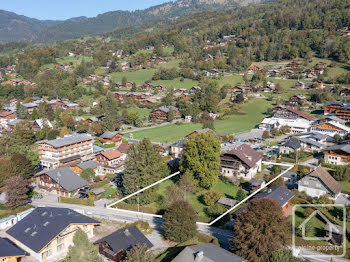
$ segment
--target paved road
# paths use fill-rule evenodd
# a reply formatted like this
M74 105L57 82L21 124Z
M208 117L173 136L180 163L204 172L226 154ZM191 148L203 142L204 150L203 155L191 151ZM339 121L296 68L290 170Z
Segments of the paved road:
M303 248L298 251L300 252L298 255L299 258L302 258L310 260L312 262L331 262L329 261L336 262L349 262L350 260L342 258L338 258L334 257L332 258L328 257L324 257L324 254L306 249L304 248Z
M162 218L150 216L145 214L137 214L122 210L118 209L107 209L103 207L99 206L90 206L74 205L56 202L48 200L44 199L40 200L34 200L32 204L35 206L41 206L58 207L69 208L73 209L78 212L82 213L89 216L100 218L100 219L120 221L130 223L139 220L143 220L148 222L150 226L154 228L161 233L161 226L163 222ZM226 230L218 228L201 225L197 225L198 227L198 231L202 233L214 236L218 239L222 247L228 249L230 245L230 240L232 237L233 232L230 230Z

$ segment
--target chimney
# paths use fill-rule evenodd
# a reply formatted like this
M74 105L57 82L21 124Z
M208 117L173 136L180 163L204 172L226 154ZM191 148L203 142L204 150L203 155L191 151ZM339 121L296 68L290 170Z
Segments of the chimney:
M204 256L204 252L203 251L199 251L195 253L195 262L197 262L201 261Z

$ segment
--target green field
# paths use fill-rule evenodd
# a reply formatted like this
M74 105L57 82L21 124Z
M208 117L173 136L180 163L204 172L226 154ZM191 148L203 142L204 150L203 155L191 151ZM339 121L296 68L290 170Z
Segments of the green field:
M137 85L141 85L145 82L147 81L151 81L153 76L156 71L156 69L142 69L144 70L133 71L115 72L110 74L112 78L112 80L116 83L121 83L124 76L127 78L127 81L135 82Z
M198 82L190 79L184 79L184 81L180 81L179 77L178 79L170 80L162 80L152 81L152 83L154 86L161 85L165 85L168 87L173 87L177 89L181 88L188 89L189 89L199 84Z
M78 57L72 57L66 56L68 57L56 58L56 63L59 64L67 64L71 63L76 64L78 61L82 61L84 59L85 62L90 62L94 59L91 57L84 56ZM43 69L50 68L54 66L54 64L45 64L40 67L41 71Z
M248 131L258 125L265 116L263 113L271 106L271 103L262 99L257 100L252 100L242 106L242 114L234 115L230 116L228 119L215 121L215 131L232 134ZM165 126L157 127L139 131L133 132L133 139L143 139L144 137L148 137L154 142L166 143L167 142L174 142L184 137L188 134L198 129L202 129L202 124L187 123L182 125L170 124ZM129 137L128 133L125 137Z

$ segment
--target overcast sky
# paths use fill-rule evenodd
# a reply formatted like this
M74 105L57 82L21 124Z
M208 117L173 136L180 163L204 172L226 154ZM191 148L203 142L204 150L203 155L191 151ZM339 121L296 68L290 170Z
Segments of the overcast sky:
M170 1L171 0L0 0L0 9L13 12L30 17L40 19L61 20L81 16L85 16L92 17L105 12L119 10L132 10L143 9Z

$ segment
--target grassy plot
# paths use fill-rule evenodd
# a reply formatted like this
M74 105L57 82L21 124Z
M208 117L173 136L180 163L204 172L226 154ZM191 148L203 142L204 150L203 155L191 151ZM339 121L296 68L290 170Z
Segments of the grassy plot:
M84 60L86 62L90 62L94 59L92 57L82 56L74 57L66 56L68 57L56 58L56 63L59 64L67 64L71 63L75 64L80 61ZM40 69L42 70L48 68L50 68L54 66L53 62L52 64L46 64L41 66Z
M117 83L121 83L124 76L127 78L127 81L135 82L137 85L141 85L145 82L147 81L151 81L153 76L156 71L156 69L145 69L141 70L133 71L115 72L110 74L112 78L113 81Z
M152 84L156 86L159 85L165 85L168 87L172 86L173 87L177 89L181 88L188 89L193 88L191 87L196 86L199 84L198 81L196 81L189 79L184 79L184 81L180 81L180 78L176 78L178 79L170 80L162 80L152 81Z
M248 131L258 125L265 116L263 113L271 106L271 103L265 100L261 99L252 100L242 106L242 114L233 115L224 120L218 120L214 122L216 132L221 132L233 134ZM138 139L143 139L144 137L148 137L154 142L158 142L162 143L169 142L174 142L184 137L188 134L198 129L202 129L202 124L187 123L179 125L173 124L137 131L133 133L133 138ZM129 137L129 133L125 136Z
M150 109L146 108L128 108L127 111L130 112L137 112L142 119L147 118L148 118L151 111Z

